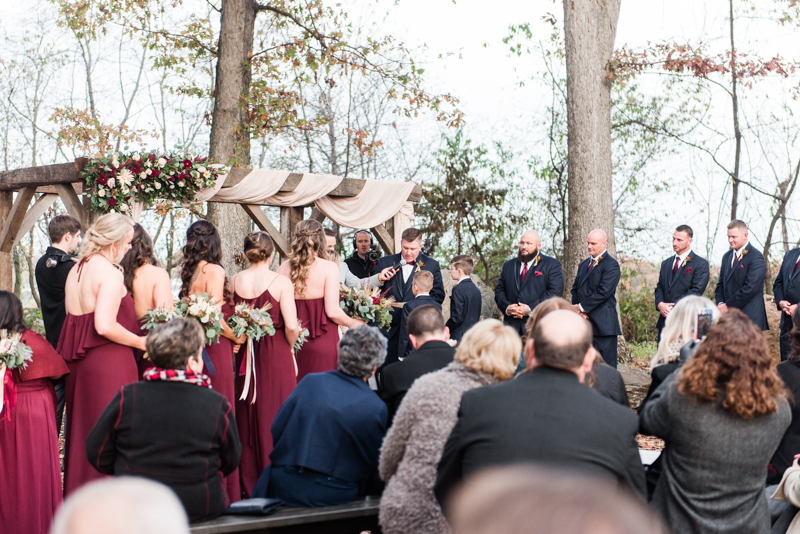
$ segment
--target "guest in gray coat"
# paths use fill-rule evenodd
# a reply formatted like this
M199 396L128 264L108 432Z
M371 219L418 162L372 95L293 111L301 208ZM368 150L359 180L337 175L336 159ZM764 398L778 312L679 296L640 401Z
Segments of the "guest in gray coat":
M468 390L510 379L513 375L521 348L521 341L515 330L494 319L480 321L466 333L457 349L453 362L443 369L418 378L405 396L382 446L379 463L379 474L387 484L380 503L379 521L383 534L436 534L449 533L450 529L433 492L438 465L444 445L456 422L462 394Z
M694 357L681 370L667 378L655 392L640 414L640 432L665 439L663 471L658 481L651 503L674 532L706 534L739 533L757 534L770 532L770 519L764 490L767 466L791 420L791 414L783 383L773 368L767 342L760 329L739 310L730 308L710 330Z

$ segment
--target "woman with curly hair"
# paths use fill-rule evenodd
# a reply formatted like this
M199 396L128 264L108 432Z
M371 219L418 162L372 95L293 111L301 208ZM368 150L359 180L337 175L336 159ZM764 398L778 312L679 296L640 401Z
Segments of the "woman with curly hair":
M222 253L220 236L216 227L205 219L194 222L187 230L186 243L182 250L184 258L181 267L182 286L180 296L199 295L206 293L217 303L222 303L222 310L226 320L233 312L231 296L225 270L221 264ZM245 335L238 339L227 324L223 322L223 332L218 342L206 345L205 348L213 368L204 365L203 374L209 375L213 389L225 396L232 409L236 405L234 378L234 354L245 340ZM228 493L231 503L240 500L241 496L238 470L225 478Z
M764 488L767 465L791 420L791 413L783 383L771 365L771 357L766 340L760 329L739 310L730 308L709 330L707 337L691 360L661 384L640 414L640 432L665 439L663 470L657 484L651 503L675 533L769 533L770 519Z
M308 339L296 356L298 368L298 383L306 374L331 371L336 370L337 360L337 345L339 338L337 325L348 327L361 326L365 321L349 317L339 306L339 267L326 257L326 238L322 225L314 220L303 220L296 226L291 246L291 257L280 266L278 273L289 278L294 286L297 316L301 323L301 327L309 330Z
M154 254L152 240L148 234L140 224L136 223L130 249L125 255L120 263L123 269L125 286L133 299L136 315L140 320L148 311L157 308L173 309L174 305L170 284L170 278L168 272L159 266L158 261ZM143 358L144 353L140 351L135 351L140 380L144 371L153 366L150 360ZM140 334L146 336L148 332L140 328Z

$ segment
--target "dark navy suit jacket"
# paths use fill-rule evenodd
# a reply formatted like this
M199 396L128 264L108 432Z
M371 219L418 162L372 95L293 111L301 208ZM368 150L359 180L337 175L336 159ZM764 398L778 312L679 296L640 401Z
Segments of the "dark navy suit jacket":
M783 312L778 305L780 301L785 300L792 304L796 304L800 303L800 278L796 278L800 272L800 268L795 272L794 267L800 257L800 248L795 248L785 254L782 264L773 286L773 292L776 306L781 312L780 331L783 333L790 331L793 325L791 316Z
M742 259L732 266L733 250L730 250L723 255L720 274L715 292L716 304L724 303L730 308L738 308L763 330L769 330L763 296L764 283L767 266L762 254L749 243L744 249L748 252L743 255Z
M436 306L441 312L441 305L437 302L429 295L420 295L405 303L402 309L402 314L398 338L398 349L397 353L398 357L405 357L407 353L413 351L413 347L409 341L407 321L411 312L418 307L425 305L431 305Z
M587 258L579 264L576 276L571 290L572 304L580 304L592 324L594 336L613 336L622 334L616 307L617 303L615 293L620 279L621 273L618 261L605 251L597 265L587 272L592 258Z
M413 278L417 267L415 266L405 284L400 268L393 278L384 283L383 289L388 296L393 296L396 302L410 302L414 297L412 290ZM436 260L420 253L415 264L422 270L430 271L434 276L433 286L430 295L440 305L444 301L445 295L439 264ZM400 325L402 317L402 308L392 308L392 323L388 330L381 330L388 339L386 365L398 361L398 340ZM375 271L380 272L387 267L397 264L402 258L401 253L380 258Z
M710 274L708 261L690 251L681 267L680 265L677 272L673 275L673 269L676 255L671 256L662 262L659 279L655 289L655 307L657 311L660 303L676 303L685 296L690 295L702 296L708 284ZM659 311L656 328L663 329L665 322L665 318Z
M313 373L305 376L279 409L271 428L274 447L270 455L271 464L302 467L351 482L361 482L377 467L380 447L386 430L387 407L377 394L360 378L348 375L340 371L330 371L323 373Z
M501 274L495 287L495 301L503 314L505 324L514 327L521 336L526 334L525 328L528 318L515 318L504 314L509 305L523 303L529 306L532 310L542 301L555 296L562 296L564 288L563 270L560 262L556 259L540 253L538 264L527 273L524 282L520 285L520 272L522 265L518 259L509 260L504 263Z
M450 331L450 339L460 341L464 334L475 324L480 320L482 305L482 297L480 291L471 279L467 276L454 286L452 290L450 305L450 317L446 324Z

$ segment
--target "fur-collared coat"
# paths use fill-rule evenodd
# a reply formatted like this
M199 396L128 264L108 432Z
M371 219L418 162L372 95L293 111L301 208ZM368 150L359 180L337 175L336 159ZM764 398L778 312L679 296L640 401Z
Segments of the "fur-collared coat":
M423 376L416 380L406 395L382 446L379 463L379 474L387 484L380 503L379 521L384 534L443 534L451 531L433 492L437 470L444 445L457 420L461 397L464 392L482 386L497 383L496 379L489 374L470 370L461 363L453 362L443 369Z

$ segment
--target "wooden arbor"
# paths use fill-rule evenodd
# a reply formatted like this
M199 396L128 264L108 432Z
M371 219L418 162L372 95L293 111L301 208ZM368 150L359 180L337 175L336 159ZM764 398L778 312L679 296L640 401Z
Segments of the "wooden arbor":
M87 163L86 158L80 158L70 163L33 167L0 172L0 219L2 226L0 233L0 289L10 290L12 286L13 272L11 253L14 246L59 197L70 214L81 221L84 228L90 227L97 215L90 210L91 200L84 192L80 174ZM281 207L280 229L276 228L258 205L230 201L240 204L257 226L271 236L281 256L288 256L290 239L297 223L303 220L304 206ZM393 221L391 219L371 229L378 242L387 254L395 253ZM334 197L355 197L364 187L367 181L346 178L327 196ZM227 177L222 187L227 188L239 184L251 170L234 168ZM280 189L281 192L293 192L303 178L303 174L290 174ZM422 194L421 186L415 185L407 200L411 202L418 202ZM322 222L326 217L315 207L310 217ZM31 201L37 193L41 195L31 207Z

